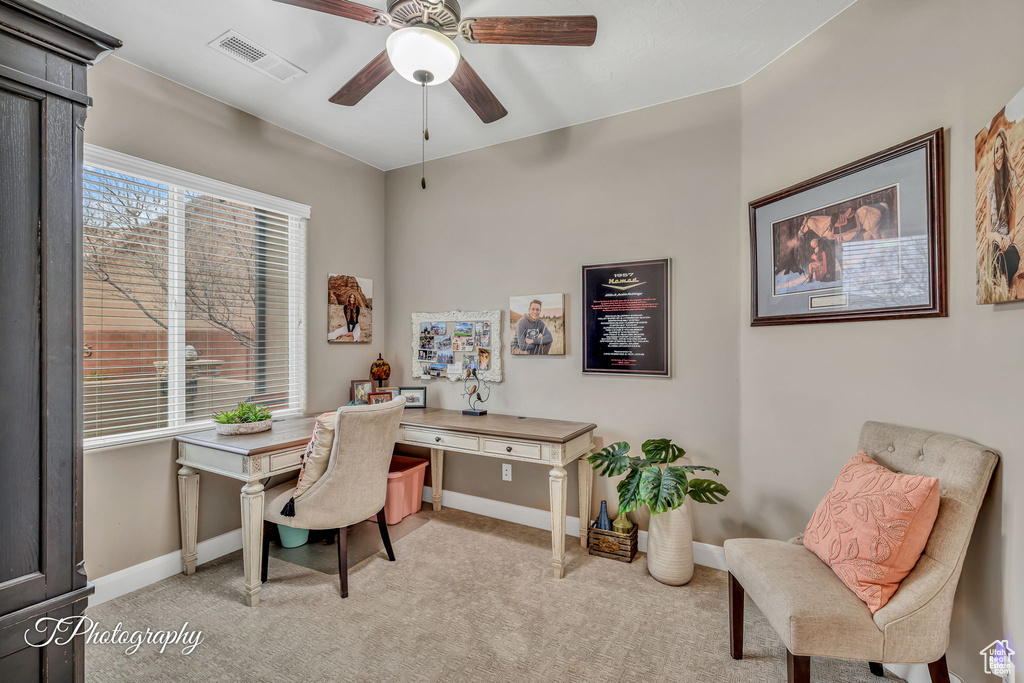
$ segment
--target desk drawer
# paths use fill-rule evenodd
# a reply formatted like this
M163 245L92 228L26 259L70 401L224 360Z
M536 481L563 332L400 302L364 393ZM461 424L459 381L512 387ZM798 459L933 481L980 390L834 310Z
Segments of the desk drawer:
M479 451L479 441L477 437L432 431L410 429L406 428L404 436L406 441L425 445L434 448L456 448L464 450Z
M305 451L305 447L285 452L274 453L269 456L270 464L270 471L274 473L301 466L301 458Z
M507 455L537 459L541 459L542 455L540 446L536 444L531 444L519 442L490 439L483 439L483 449L487 454L503 455Z

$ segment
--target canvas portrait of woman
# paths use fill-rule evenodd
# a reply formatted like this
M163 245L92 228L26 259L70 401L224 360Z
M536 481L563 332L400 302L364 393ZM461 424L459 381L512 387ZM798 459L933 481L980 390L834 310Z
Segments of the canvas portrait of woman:
M328 341L332 343L357 342L372 342L372 280L350 276L330 274L328 284Z
M1017 208L1022 198L1019 178L1024 155L1024 91L1023 89L995 116L987 127L977 134L975 141L976 188L977 303L982 304L999 303L1024 299L1024 264L1021 257L1024 252L1024 230L1020 224L1021 216Z

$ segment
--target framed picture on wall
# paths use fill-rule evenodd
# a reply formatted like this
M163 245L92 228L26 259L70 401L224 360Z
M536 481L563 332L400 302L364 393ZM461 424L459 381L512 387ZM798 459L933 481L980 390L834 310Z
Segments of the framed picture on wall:
M372 341L372 280L345 275L329 274L328 279L328 343L367 343Z
M751 326L898 318L946 316L947 307L943 132L942 128L753 202L749 205L751 240Z
M412 314L412 346L411 369L412 377L418 379L437 379L446 378L451 381L460 381L467 373L475 370L483 379L493 382L502 382L501 343L501 310L473 312L455 311Z
M1024 166L1024 89L1007 104L975 138L977 304L990 304L1024 300Z
M670 377L670 259L665 258L583 266L583 373Z
M510 355L565 355L565 325L564 294L552 294L514 296L510 297L509 315L510 329Z

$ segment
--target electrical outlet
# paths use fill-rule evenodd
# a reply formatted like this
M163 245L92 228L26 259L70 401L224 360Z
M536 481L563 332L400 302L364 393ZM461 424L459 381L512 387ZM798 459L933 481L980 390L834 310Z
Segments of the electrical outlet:
M509 463L502 463L502 481L512 481L512 465Z

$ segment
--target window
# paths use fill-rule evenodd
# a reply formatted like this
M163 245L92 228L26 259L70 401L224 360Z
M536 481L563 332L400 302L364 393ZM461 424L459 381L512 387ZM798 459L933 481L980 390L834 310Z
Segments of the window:
M264 403L277 414L300 413L304 409L305 371L304 295L305 291L305 220L310 216L308 207L87 145L84 170L83 239L84 356L83 421L87 448L139 440L210 426L210 415L245 400Z

